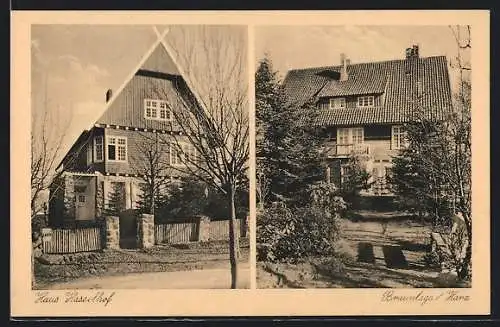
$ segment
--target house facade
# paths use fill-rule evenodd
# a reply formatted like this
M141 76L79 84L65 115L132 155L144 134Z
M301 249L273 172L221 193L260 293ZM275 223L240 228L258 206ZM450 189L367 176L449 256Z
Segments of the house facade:
M442 121L451 110L451 89L446 56L419 57L419 47L415 45L405 50L403 59L375 62L352 64L345 55L341 55L341 64L337 66L290 70L284 80L284 89L289 99L295 104L300 106L313 99L317 105L318 113L317 127L323 131L325 136L324 150L328 160L326 179L339 185L342 183L343 172L349 157L354 154L358 156L371 177L371 188L364 193L368 195L392 195L386 179L392 166L392 158L406 145L404 124L424 117Z
M57 167L58 174L50 188L50 202L49 223L53 226L60 226L90 223L103 215L109 203L111 193L119 189L122 196L120 207L126 212L137 209L143 189L145 166L147 159L146 153L153 140L160 138L164 149L162 159L169 167L163 172L173 179L179 178L182 168L181 152L176 150L179 145L183 147L182 155L196 154L194 148L182 134L182 129L175 121L174 116L175 110L200 110L199 103L166 44L163 40L158 39L131 74L115 94L110 90L103 92L103 113L88 130L83 131Z

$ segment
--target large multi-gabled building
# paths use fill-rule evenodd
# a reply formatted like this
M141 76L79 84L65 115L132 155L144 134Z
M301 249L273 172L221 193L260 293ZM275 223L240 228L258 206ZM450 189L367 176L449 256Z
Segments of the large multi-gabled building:
M405 145L404 132L401 125L423 116L429 119L443 120L452 107L451 89L446 56L420 57L418 45L406 49L404 59L354 64L341 54L341 65L335 66L290 70L284 80L284 88L288 98L293 103L300 106L313 99L316 103L319 111L317 125L325 131L327 136L325 146L329 163L327 170L327 177L338 185L342 182L344 165L351 154L356 154L365 159L366 168L372 177L372 187L367 193L373 195L390 195L390 189L386 182L386 177L392 165L392 157Z
M103 113L88 130L83 131L57 167L60 176L54 180L50 188L50 207L49 220L51 225L56 226L95 221L96 218L102 216L109 201L110 193L118 188L122 190L123 197L121 207L130 210L136 209L143 189L141 175L144 170L144 148L148 141L160 134L163 141L176 134L177 141L182 138L182 131L179 125L175 123L174 114L175 110L191 110L194 115L201 108L199 99L191 84L175 60L167 44L160 37L115 94L110 90L103 92ZM164 172L174 178L178 177L183 162L172 139L172 146L168 147L163 159L172 167ZM186 139L182 156L196 152Z

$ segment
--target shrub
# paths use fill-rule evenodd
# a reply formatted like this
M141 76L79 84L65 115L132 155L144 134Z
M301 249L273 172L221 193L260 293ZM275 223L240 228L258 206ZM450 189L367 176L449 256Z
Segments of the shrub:
M330 183L318 183L310 187L311 204L302 208L289 209L284 203L278 203L269 208L262 211L258 218L257 225L257 252L258 260L296 262L303 258L334 254L334 244L339 239L340 229L339 220L340 212L345 209L345 204L342 198L336 195L337 190Z
M371 176L365 169L365 164L362 158L356 155L351 155L349 158L347 163L344 167L345 173L344 171L343 180L341 184L341 193L343 197L353 205L357 205L358 196L360 191L367 189L371 186L369 182Z
M315 265L316 272L324 276L331 277L335 277L343 273L345 269L345 265L342 259L337 257L331 257L321 261L320 263Z
M335 257L339 258L343 263L353 262L356 260L358 253L357 254L357 249L353 248L349 243L342 239L339 239L334 245L334 247Z
M155 218L157 222L165 222L193 217L199 215L203 215L207 216L212 220L225 220L230 218L230 211L227 197L217 190L202 182L189 178L182 180L182 184L176 184L171 186L168 191L168 196L164 196L163 203L159 204L156 213ZM236 193L235 201L237 218L241 219L247 216L248 210L248 191L243 189Z
M424 255L423 259L426 266L431 268L435 268L440 267L441 263L441 261L438 254L437 253L433 251L434 252L428 252Z
M48 226L46 216L44 215L37 215L31 219L31 223L32 233L36 232L40 233L42 228L46 228Z

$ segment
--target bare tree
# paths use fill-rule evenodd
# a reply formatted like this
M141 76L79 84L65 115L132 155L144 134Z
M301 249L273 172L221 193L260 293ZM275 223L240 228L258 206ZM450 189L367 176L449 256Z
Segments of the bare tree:
M161 134L162 138L171 144L170 156L182 164L171 166L176 170L192 176L212 186L226 196L230 210L229 231L229 255L231 270L231 288L237 288L237 258L239 250L236 219L235 198L237 191L245 187L249 150L249 119L248 114L246 60L246 29L238 27L218 26L202 26L186 27L174 27L169 32L172 49L167 42L163 43L174 55L185 78L177 78L173 83L178 100L175 104L171 103L173 119L170 127L178 132L167 136ZM159 97L172 98L165 88L157 87L156 91ZM195 85L189 84L196 81Z
M60 120L55 109L49 106L47 98L46 79L45 86L43 103L43 107L33 108L31 136L31 214L32 219L43 206L39 201L42 193L47 191L51 182L56 175L55 170L57 162L60 158L63 144L69 124Z
M145 186L143 190L142 201L141 205L146 212L150 214L155 214L155 209L157 205L157 201L159 196L164 190L170 179L170 177L168 173L170 168L169 160L166 159L166 154L169 150L168 145L160 139L157 133L151 135L139 132L141 137L137 145L137 152L140 156L140 160L137 160L138 164L137 172Z
M463 245L465 248L465 254L462 261L456 268L460 278L467 278L471 274L470 269L472 253L472 228L471 205L471 161L472 157L471 146L471 86L470 75L471 67L470 62L471 40L471 26L456 26L451 28L456 40L458 48L455 67L459 70L459 88L454 97L454 112L446 127L449 131L450 149L450 155L447 162L450 162L449 169L450 183L453 189L453 203L456 204L456 211L459 212L464 220L466 234L463 238Z
M465 232L459 235L449 233L450 241L455 243L449 251L455 255L452 260L459 278L466 279L470 277L471 271L472 241L471 192L471 94L469 53L471 48L470 30L469 26L450 27L456 39L458 51L456 60L452 67L458 70L458 83L454 88L451 110L447 112L444 120L436 121L429 113L431 108L426 108L422 105L416 110L414 122L406 125L407 136L410 141L409 146L400 157L395 159L393 170L398 193L411 201L417 198L422 202L418 204L419 209L430 214L434 219L435 227L442 228L451 225L452 217L460 217L464 220ZM418 107L419 101L418 97L416 101ZM466 249L459 251L455 249Z

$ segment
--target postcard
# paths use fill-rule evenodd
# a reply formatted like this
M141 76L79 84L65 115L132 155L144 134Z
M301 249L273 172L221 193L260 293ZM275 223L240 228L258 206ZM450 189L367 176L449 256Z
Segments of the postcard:
M112 316L310 316L490 314L489 109L489 11L423 11L141 12L12 12L11 92L11 315L17 317Z

